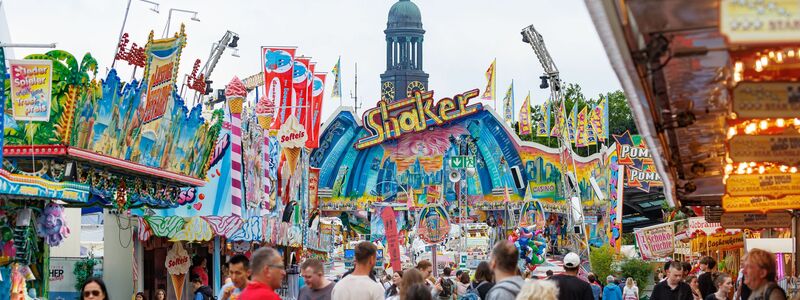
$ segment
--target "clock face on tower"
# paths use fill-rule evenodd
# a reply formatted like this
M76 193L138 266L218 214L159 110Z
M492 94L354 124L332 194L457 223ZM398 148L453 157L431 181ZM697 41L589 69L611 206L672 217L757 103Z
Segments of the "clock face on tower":
M419 81L413 81L408 84L406 92L407 92L407 97L413 97L415 92L421 92L419 93L425 92L425 88L423 83Z
M388 101L386 102L392 101L394 100L395 94L395 88L393 83L388 81L382 84L381 95L381 100Z

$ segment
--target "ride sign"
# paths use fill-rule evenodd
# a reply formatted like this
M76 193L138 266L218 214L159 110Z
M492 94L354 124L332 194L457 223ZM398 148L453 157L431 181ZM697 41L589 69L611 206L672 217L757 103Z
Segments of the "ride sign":
M476 113L483 109L480 103L468 106L469 100L479 95L478 89L474 89L457 95L452 98L444 98L434 105L433 100L433 91L417 93L412 97L389 103L382 100L378 102L378 107L367 110L363 116L363 123L365 127L371 134L358 140L355 145L356 149L360 150L377 145L385 141L396 139L406 133L419 132L426 130L430 126L439 126L457 119Z

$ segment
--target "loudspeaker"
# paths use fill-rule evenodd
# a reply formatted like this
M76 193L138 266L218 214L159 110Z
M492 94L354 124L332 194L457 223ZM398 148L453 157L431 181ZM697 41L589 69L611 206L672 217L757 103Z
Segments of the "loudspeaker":
M514 166L510 168L516 189L523 189L525 188L525 184L522 173L521 172L519 166Z
M576 234L583 234L583 226L581 225L574 225L574 228L573 229Z
M451 170L448 176L449 181L453 183L454 183L458 182L461 178L461 175L459 171L457 170Z

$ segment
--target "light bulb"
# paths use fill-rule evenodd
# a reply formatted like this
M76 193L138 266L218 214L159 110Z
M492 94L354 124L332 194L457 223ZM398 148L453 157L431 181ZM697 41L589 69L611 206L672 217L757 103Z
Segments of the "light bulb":
M798 170L797 167L791 167L789 171L792 173L797 173Z
M762 166L759 166L758 169L759 174L763 174L765 172L765 168L762 164Z
M731 164L727 164L725 167L725 173L728 174L732 172L733 170L733 166Z
M789 167L785 165L781 165L779 168L780 171L782 172L786 172L789 168Z
M776 62L781 63L783 62L783 54L782 52L778 52L776 55Z
M761 62L760 60L756 60L755 65L755 71L757 72L761 72L763 71L763 67Z
M793 49L789 49L787 53L787 55L789 58L793 58L795 55L795 51Z
M800 118L796 118L793 120L794 126L800 126Z
M734 66L734 68L735 72L739 72L743 70L743 63L741 61L737 61Z
M734 127L730 127L727 135L728 139L730 139L737 134L737 129Z
M750 162L749 165L751 167L755 167L756 165L756 163L754 162Z
M762 67L767 67L769 63L769 61L767 57L766 56L762 56L760 59L760 61L762 65Z
M766 130L768 127L768 122L765 120L761 120L759 124L759 128L762 130Z
M776 126L781 128L785 126L785 122L784 119L780 118L779 117L776 121Z
M747 168L746 173L748 174L752 174L753 170L752 168Z
M775 54L774 51L770 51L768 54L768 56L770 59L775 58Z
M754 123L749 123L745 128L745 133L747 134L751 134L755 132L756 130L756 124Z

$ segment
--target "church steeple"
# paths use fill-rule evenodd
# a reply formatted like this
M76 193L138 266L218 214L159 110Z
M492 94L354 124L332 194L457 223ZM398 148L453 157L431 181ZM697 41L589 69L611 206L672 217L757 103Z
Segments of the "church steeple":
M399 0L390 9L388 16L387 28L384 32L386 36L386 70L381 76L381 99L389 102L412 96L415 91L426 91L428 87L428 74L423 71L423 42L425 30L423 29L420 11L416 4L408 0Z

